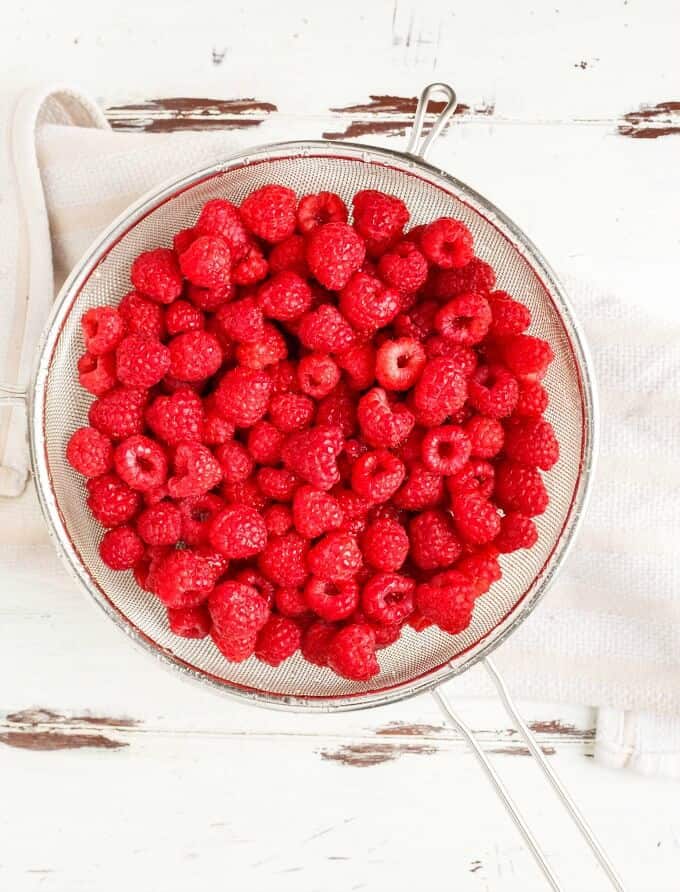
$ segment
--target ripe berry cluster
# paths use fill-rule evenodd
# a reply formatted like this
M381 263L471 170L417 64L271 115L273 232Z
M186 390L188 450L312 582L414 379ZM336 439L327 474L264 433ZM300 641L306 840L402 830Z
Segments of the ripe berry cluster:
M469 626L475 600L500 578L499 554L533 546L538 535L532 518L545 510L549 500L540 473L558 461L558 445L549 422L542 417L549 397L540 383L553 356L549 343L526 333L531 320L527 306L495 287L494 269L474 255L472 234L461 221L444 217L406 231L410 212L400 199L371 189L355 194L351 218L340 196L325 191L298 199L290 189L273 183L251 193L239 207L219 198L206 203L193 226L175 234L172 246L141 253L129 271L133 288L116 306L88 310L81 319L85 351L78 364L80 384L96 397L89 410L89 424L70 436L67 459L87 480L87 507L104 529L100 557L111 569L133 571L138 584L165 604L171 631L183 637L210 637L229 661L255 656L275 667L300 649L305 659L354 680L367 681L380 670L375 651L397 640L405 623L419 631L433 624L453 635Z

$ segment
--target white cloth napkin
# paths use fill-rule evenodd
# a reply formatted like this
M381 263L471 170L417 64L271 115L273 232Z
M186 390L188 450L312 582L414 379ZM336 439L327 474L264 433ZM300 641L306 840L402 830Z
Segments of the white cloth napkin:
M680 325L648 315L601 287L566 281L592 346L602 400L602 446L593 500L581 534L563 573L545 602L499 651L498 660L518 696L599 706L596 759L610 765L680 777L680 479L676 451L680 436ZM91 241L112 219L142 193L164 181L238 150L252 135L207 132L162 135L111 133L100 110L88 99L71 90L44 90L27 93L4 108L3 124L8 132L0 150L0 295L0 367L3 383L27 385L36 342L53 293ZM11 495L20 489L29 471L22 412L0 414L0 494Z

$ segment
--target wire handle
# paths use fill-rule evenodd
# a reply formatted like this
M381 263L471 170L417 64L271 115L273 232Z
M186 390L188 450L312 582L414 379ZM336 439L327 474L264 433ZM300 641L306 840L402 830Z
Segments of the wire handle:
M419 99L406 149L406 154L412 155L420 160L424 160L434 142L441 133L455 111L457 104L456 94L452 87L444 83L432 83L425 87ZM425 117L430 101L438 94L442 94L447 98L447 103L435 121L428 135L424 137L424 125Z

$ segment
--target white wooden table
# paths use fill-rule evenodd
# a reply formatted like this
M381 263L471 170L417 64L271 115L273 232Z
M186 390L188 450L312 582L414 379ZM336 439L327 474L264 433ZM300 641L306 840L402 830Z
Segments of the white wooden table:
M430 889L506 892L544 890L543 879L461 741L442 722L432 699L424 697L378 711L326 717L272 713L238 704L185 684L148 661L86 604L52 554L30 490L20 503L1 505L0 711L0 889L15 892L110 892L121 889L229 888L241 892L333 892ZM421 87L430 80L448 80L457 88L463 111L435 151L435 161L490 196L539 242L560 272L659 288L678 244L677 191L669 185L677 175L680 127L677 7L672 0L479 4L393 0L240 4L207 0L174 7L166 3L43 3L33 0L4 10L3 54L8 85L36 78L73 82L101 99L115 128L144 131L219 128L250 128L253 142L324 134L398 146ZM680 789L674 784L601 769L591 761L595 711L581 706L526 703L523 711L633 890L654 892L680 889ZM567 889L586 892L607 888L495 703L462 697L460 707L525 808Z

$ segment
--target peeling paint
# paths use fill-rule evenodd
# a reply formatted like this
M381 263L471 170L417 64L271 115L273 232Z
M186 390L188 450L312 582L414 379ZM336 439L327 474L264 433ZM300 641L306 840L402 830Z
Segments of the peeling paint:
M240 129L258 127L270 113L277 111L277 107L273 103L252 98L229 99L225 100L207 98L169 97L146 100L136 103L109 107L105 113L112 127L117 130L165 133L179 131L215 129ZM221 64L216 60L213 52L213 64Z
M532 722L529 726L534 733L545 735L554 735L568 737L577 740L593 740L595 736L595 728L582 729L576 728L573 724L563 723L558 720L550 720L548 721L538 721Z
M626 114L618 128L619 135L639 139L654 139L665 136L680 134L680 101L665 101L652 106L644 105L637 111Z
M433 755L436 751L436 747L427 744L377 743L366 742L366 743L344 745L334 750L322 750L320 754L322 759L351 767L368 767L395 760L406 754L419 755Z
M402 722L397 721L391 722L375 731L376 735L381 736L429 736L442 733L447 729L442 725L436 725Z
M114 740L101 734L88 734L52 731L8 731L0 734L0 742L10 747L38 751L50 751L87 748L118 749L129 746L127 742Z

